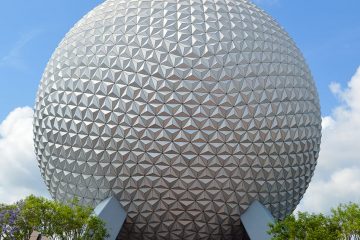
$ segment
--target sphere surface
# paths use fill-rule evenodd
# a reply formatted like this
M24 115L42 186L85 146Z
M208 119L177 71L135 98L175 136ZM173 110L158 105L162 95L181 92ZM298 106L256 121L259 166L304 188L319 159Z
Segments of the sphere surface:
M128 214L123 235L135 239L231 239L240 226L239 217L254 199L260 200L276 218L282 218L294 210L308 186L316 164L321 136L321 120L318 96L309 70L300 52L287 34L266 14L250 2L243 0L108 0L93 10L77 23L59 45L46 67L37 96L34 125L36 152L42 174L52 196L62 201L78 197L82 202L94 204L111 195L115 195Z

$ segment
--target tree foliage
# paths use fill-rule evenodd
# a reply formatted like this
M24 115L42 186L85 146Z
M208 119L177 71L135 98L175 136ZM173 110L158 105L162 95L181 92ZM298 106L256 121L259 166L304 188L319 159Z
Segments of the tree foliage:
M336 208L331 210L331 214L327 216L320 214L311 214L304 212L299 212L297 216L291 215L282 220L270 225L270 230L269 232L272 236L272 240L360 240L360 206L354 203L350 203L348 204L341 204Z
M33 231L37 231L50 238L50 239L73 240L100 240L104 239L107 233L103 222L97 217L92 214L93 210L91 207L87 207L81 206L77 200L74 200L67 205L59 202L46 199L42 197L29 196L24 200L12 205L0 205L0 227L1 233L0 238L5 240L10 239L28 239Z
M360 206L354 203L349 203L351 204L344 205L342 204L337 207L338 208L332 209L332 215L334 220L338 225L340 229L341 235L341 239L352 240L360 240Z

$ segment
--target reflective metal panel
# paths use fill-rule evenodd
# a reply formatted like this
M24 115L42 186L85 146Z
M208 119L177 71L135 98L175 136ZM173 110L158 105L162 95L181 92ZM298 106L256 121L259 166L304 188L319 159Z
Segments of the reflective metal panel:
M306 190L314 170L319 151L321 123L318 95L309 70L300 52L290 38L274 20L250 2L242 0L108 0L93 10L77 23L65 37L52 56L46 68L38 91L35 109L34 131L36 152L42 174L52 196L62 201L77 196L84 203L96 204L114 194L128 214L123 234L134 239L228 239L240 228L240 216L253 200L257 199L267 207L276 218L282 218L293 211Z

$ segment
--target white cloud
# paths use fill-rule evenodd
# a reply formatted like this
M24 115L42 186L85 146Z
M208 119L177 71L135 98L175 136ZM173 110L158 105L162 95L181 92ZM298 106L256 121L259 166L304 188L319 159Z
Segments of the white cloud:
M35 156L32 137L32 128L33 110L29 107L25 107L21 108L17 108L10 113L0 125L0 202L10 203L18 200L30 194L41 195L47 196L47 191L44 183L42 180Z
M331 207L335 207L340 203L346 203L350 201L360 203L360 93L360 66L352 78L348 83L348 85L344 90L339 83L331 83L329 87L332 92L339 98L340 105L334 108L332 114L323 118L323 134L320 155L314 177L298 209L302 211L319 212L328 212Z
M324 131L329 128L333 129L332 128L334 127L335 123L334 119L330 116L325 116L327 117L323 117L322 120L322 131Z
M336 207L339 203L358 202L360 201L360 196L359 192L360 186L360 168L343 168L345 169L338 170L331 174L330 179L326 179L318 178L312 183L305 196L299 210L304 211L328 213L331 207Z

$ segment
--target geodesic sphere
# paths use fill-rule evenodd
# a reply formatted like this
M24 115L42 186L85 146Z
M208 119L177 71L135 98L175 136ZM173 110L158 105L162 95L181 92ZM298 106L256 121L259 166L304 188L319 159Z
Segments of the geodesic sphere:
M290 38L273 19L250 2L241 0L108 0L93 10L77 23L65 37L52 56L45 70L39 89L36 102L34 128L36 152L42 174L52 196L63 201L77 197L84 203L94 204L111 195L115 195L128 214L122 236L137 239L231 239L240 226L239 217L254 199L258 199L278 218L282 218L294 210L306 190L314 170L319 151L321 123L318 95L311 75L302 55Z

